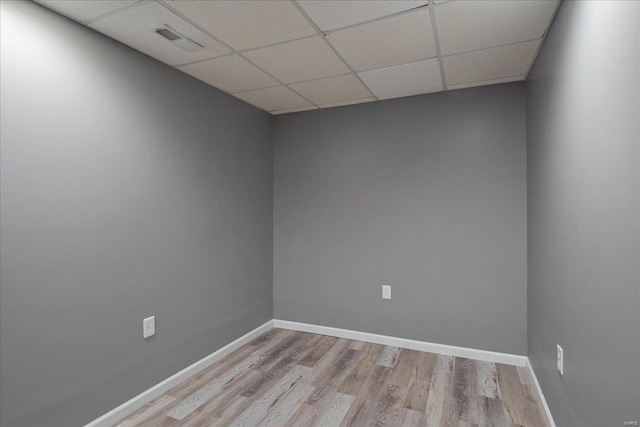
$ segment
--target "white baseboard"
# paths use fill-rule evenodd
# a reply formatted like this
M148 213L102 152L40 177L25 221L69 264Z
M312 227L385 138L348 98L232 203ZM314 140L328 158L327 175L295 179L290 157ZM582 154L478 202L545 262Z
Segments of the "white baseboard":
M229 354L263 333L273 329L273 321L271 320L262 325L200 360L138 395L102 416L87 424L85 427L102 427L111 426L180 383L208 367L225 356Z
M313 333L369 342L373 343L393 346L421 351L474 359L484 361L525 367L528 360L526 356L495 352L420 341L375 334L338 328L274 319L274 328L280 328Z
M532 366L528 357L526 361L526 366L529 372L530 376L534 380L534 385L541 400L549 423L550 427L556 427L556 426L549 408L539 383Z

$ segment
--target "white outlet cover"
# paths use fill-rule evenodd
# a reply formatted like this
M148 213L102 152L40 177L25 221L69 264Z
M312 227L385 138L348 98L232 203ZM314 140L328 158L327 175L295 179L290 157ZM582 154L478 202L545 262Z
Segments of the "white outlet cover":
M385 299L391 299L391 286L389 285L382 285L382 298Z
M155 335L155 316L150 316L152 317L145 318L143 321L143 338L147 338Z
M563 349L558 344L557 347L557 368L561 376L562 375L564 374L563 364L564 360L563 353Z

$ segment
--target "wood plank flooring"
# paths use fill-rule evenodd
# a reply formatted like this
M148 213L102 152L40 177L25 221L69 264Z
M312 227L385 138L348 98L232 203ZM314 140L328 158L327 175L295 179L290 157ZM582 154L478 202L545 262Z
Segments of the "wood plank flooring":
M548 427L548 423L538 395L526 369L507 365L484 362L314 334L278 329L272 329L149 403L119 423L117 427L230 426L373 426L484 427Z

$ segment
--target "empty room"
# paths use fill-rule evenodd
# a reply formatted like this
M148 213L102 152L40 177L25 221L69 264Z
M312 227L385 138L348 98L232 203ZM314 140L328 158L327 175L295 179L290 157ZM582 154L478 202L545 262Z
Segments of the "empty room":
M640 0L0 0L0 427L354 426L361 427L638 427L640 423Z

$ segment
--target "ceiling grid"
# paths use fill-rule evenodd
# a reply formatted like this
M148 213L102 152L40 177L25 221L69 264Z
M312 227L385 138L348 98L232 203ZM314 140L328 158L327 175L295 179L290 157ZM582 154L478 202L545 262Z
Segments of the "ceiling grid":
M539 45L531 61L524 79L528 79L530 73L534 65L536 60L545 38L549 31L551 26L554 21L557 14L558 9L560 5L560 0L556 4L555 8L543 34L541 43Z
M259 66L251 61L245 56L242 53L235 50L230 46L221 40L217 39L214 35L210 34L211 37L215 39L220 43L232 50L231 55L237 55L277 81L283 86L290 90L294 92L288 85L279 80L274 76L270 74L264 70ZM191 23L194 27L201 29L202 32L209 33L205 29L199 28L200 26L167 4L165 1L159 0L158 2L181 17L186 21ZM304 99L311 105L317 106L307 99L301 95L296 93L296 94ZM271 86L267 88L257 89L252 89L254 90L270 89L274 86ZM257 107L269 112L269 111L261 107L254 104ZM241 91L246 93L253 90L246 91ZM233 95L232 93L229 94Z
M209 0L35 0L40 3L76 21L161 61L229 94L272 114L328 108L413 95L522 80L526 79L557 11L560 0L407 0L237 0L231 1ZM154 32L160 25L167 25L176 32L203 47L193 51L184 51Z
M340 59L350 71L360 82L374 98L378 99L371 91L348 63L344 59L334 47L327 39L326 34L312 21L304 10L300 6L296 0L291 0L300 12L307 20L310 23L317 33L334 52Z
M437 29L437 25L435 11L434 12L435 6L433 1L429 3L430 16L433 34L434 35L436 51L440 70L443 88L444 92L448 89L446 79L442 58L439 37Z

